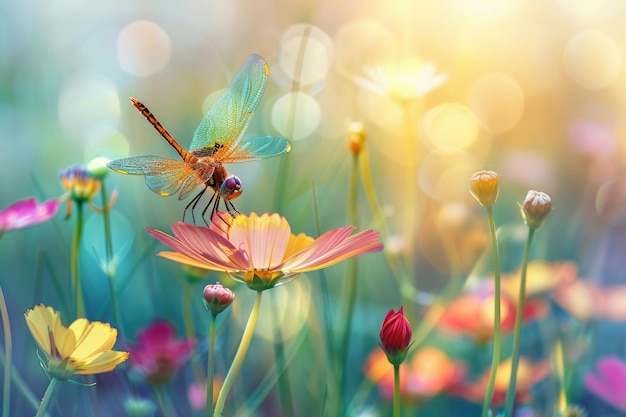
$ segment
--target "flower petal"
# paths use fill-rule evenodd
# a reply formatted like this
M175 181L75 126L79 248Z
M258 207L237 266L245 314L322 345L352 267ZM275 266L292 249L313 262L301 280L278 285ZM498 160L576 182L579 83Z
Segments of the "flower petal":
M111 371L119 364L127 360L129 355L127 352L115 351L110 350L94 356L80 366L75 374L87 375L88 374L97 374Z
M275 213L271 215L266 213L259 217L256 213L252 213L248 216L240 215L235 218L228 233L229 240L234 246L247 252L253 269L271 269L282 262L291 234L289 224L285 218Z
M352 236L348 236L354 229L354 227L344 227L327 232L314 241L311 245L292 256L279 266L283 271L298 272L305 272L324 268L338 263L351 257L358 256L371 252L382 250L383 246L379 239L380 233L369 229L358 233Z
M117 338L117 330L112 328L109 323L95 322L90 323L85 319L77 319L69 327L76 337L76 346L74 350L70 355L71 359L79 360L93 356L93 355L108 351L113 347Z

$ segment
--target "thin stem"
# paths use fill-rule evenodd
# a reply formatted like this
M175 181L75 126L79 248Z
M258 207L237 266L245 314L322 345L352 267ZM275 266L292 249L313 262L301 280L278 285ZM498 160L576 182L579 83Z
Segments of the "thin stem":
M12 338L9 317L4 295L0 285L0 314L2 321L5 342L4 363L4 378L2 417L9 417L10 392L11 387L12 355Z
M274 351L276 363L276 370L278 374L278 384L282 413L283 416L294 416L294 410L289 375L287 371L283 340L282 331L280 326L276 326L276 339L274 342ZM272 310L274 311L274 323L279 323L277 306L272 306Z
M183 285L182 299L183 313L183 319L186 333L188 340L195 340L196 334L193 316L193 299L192 294L193 290L193 286L187 278ZM197 357L196 355L192 359L192 366L198 383L202 382L202 369Z
M212 314L210 326L208 345L207 377L206 392L206 399L205 416L208 417L212 416L213 404L213 396L214 374L214 356L215 334L216 321L217 315Z
M175 417L176 415L175 411L170 406L169 402L167 399L165 391L163 385L158 385L154 387L154 388L157 401L164 417Z
M393 412L393 417L400 417L400 371L399 373L400 365L394 365L394 389Z
M81 318L85 316L84 309L81 280L79 276L79 250L82 233L83 221L83 201L76 201L76 223L71 250L70 268L72 285L74 290L76 310L76 317Z
M125 334L115 285L116 265L114 265L111 227L110 216L110 210L107 192L105 182L101 180L101 188L100 192L102 200L102 211L105 242L105 273L108 277L111 302L116 323L122 336Z
M48 386L42 399L38 410L35 417L42 417L45 415L47 406L50 401L57 382L58 380L53 377L50 381Z
M518 302L515 322L513 344L511 370L511 375L507 392L504 413L504 417L509 417L512 415L515 397L517 372L520 354L521 336L521 332L523 321L523 314L525 299L527 268L529 257L529 253L531 244L535 229L529 227L528 237L526 243L522 262L521 271L520 284L518 296Z
M262 291L257 292L256 300L243 333L241 341L229 370L227 374L217 399L216 405L214 413L214 417L220 417L222 414L226 399L236 377L242 365L251 342L259 315L262 297Z
M389 229L380 203L375 190L369 159L369 154L366 146L363 146L359 156L361 181L363 186L364 193L375 219L375 226L381 228L381 233L386 240L389 236ZM416 297L416 292L411 282L411 276L403 267L398 256L391 251L383 251L386 257L394 278L398 281L400 292L407 315L413 317L413 303Z
M493 248L494 270L494 327L493 352L492 361L488 384L483 403L482 410L482 417L487 417L494 390L497 371L498 366L500 362L501 352L501 321L500 270L500 264L499 251L496 233L495 223L492 208L487 206L488 221Z
M26 399L31 405L36 412L39 406L39 399L35 395L30 389L27 384L24 380L19 373L17 369L12 369L11 374L12 382L22 393ZM6 364L4 363L5 355L4 350L0 346L0 360L2 364Z
M340 367L339 382L339 399L338 403L340 415L345 414L346 381L349 344L351 336L351 331L353 314L356 301L357 285L358 265L356 259L350 259L348 266L347 281L344 295L346 299L344 315L343 316L343 327L341 330L341 338L339 354L339 362ZM348 222L353 225L358 225L357 194L359 173L358 169L359 163L359 155L354 155L352 162L350 181L348 189Z

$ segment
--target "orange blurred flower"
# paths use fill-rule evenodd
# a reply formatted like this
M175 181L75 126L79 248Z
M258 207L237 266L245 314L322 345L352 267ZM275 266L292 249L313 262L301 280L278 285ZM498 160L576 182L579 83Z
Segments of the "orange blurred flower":
M557 288L565 284L569 284L577 279L578 269L577 264L573 262L548 262L541 260L530 261L527 267L526 290L526 297L531 298L545 295ZM502 291L512 298L517 297L519 289L521 273L520 269L508 274L502 274L501 281Z
M461 382L466 372L465 365L461 362L450 359L443 350L433 347L424 347L414 353L411 359L406 361L400 365L400 390L403 401L421 403L428 399L444 392L453 386ZM387 399L393 398L393 391L394 377L393 368L382 351L378 350L371 354L366 363L365 376L378 385L382 396Z
M528 402L532 397L530 390L535 385L547 377L550 373L551 369L548 361L543 361L536 363L532 363L527 358L521 357L518 364L517 375L516 394L515 399L516 403ZM455 395L459 396L473 402L482 403L489 378L490 372L488 368L476 381L463 383L451 387L450 392ZM495 387L493 395L492 404L497 405L503 405L505 402L507 390L511 376L511 359L509 358L499 364L495 382Z
M626 285L613 286L604 288L592 282L580 280L576 280L560 286L552 292L552 298L563 308L578 319L585 321L592 319L605 319L617 321L626 321Z
M451 301L438 323L440 329L448 332L465 334L470 336L478 343L483 343L493 338L494 326L494 296L492 290L480 290L473 293L462 295ZM514 298L502 293L501 300L501 329L502 333L513 331L517 306ZM525 322L534 320L547 314L549 307L545 300L530 300L525 304L523 317Z

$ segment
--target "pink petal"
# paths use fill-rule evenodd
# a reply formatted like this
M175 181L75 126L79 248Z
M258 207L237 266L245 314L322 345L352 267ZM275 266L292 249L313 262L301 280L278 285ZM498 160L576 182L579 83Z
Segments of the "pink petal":
M614 406L622 410L626 411L626 367L617 357L607 357L597 362L597 374L590 371L584 374L584 382L587 389Z
M26 199L18 201L0 212L0 230L6 230L19 229L23 228L47 221L55 215L59 207L60 201L55 199L39 204L35 198L31 197Z
M349 258L362 255L370 252L382 250L383 246L379 241L379 233L372 230L366 230L358 233L352 236L348 236L354 229L354 227L347 227L333 230L326 233L314 241L310 246L295 254L287 260L281 266L282 270L294 272L305 272L320 269L333 265Z
M277 214L270 215L266 213L259 217L256 213L252 213L247 217L243 216L239 216L233 221L229 234L229 241L236 247L244 251L248 254L252 268L255 269L272 269L282 261L291 235L290 227L285 218Z

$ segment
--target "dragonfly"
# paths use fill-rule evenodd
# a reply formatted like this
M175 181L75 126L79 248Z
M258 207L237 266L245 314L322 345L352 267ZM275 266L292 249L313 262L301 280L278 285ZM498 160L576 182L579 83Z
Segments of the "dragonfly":
M111 161L106 165L112 170L122 174L143 175L149 189L162 196L171 196L178 193L178 199L183 200L202 185L203 187L186 206L183 215L183 221L188 210L191 210L192 220L195 225L194 212L198 203L209 187L213 191L213 195L202 212L202 218L208 226L205 217L207 210L211 207L211 220L218 212L221 199L229 214L234 217L239 213L231 202L244 192L240 179L236 176L228 174L224 164L238 163L278 156L289 152L291 147L288 141L282 137L272 136L248 137L244 136L265 88L269 75L269 67L261 56L254 54L248 58L232 80L227 90L213 103L194 132L189 149L185 149L161 124L148 108L134 97L130 99L134 106L175 150L182 160L168 158L152 155L134 156Z

